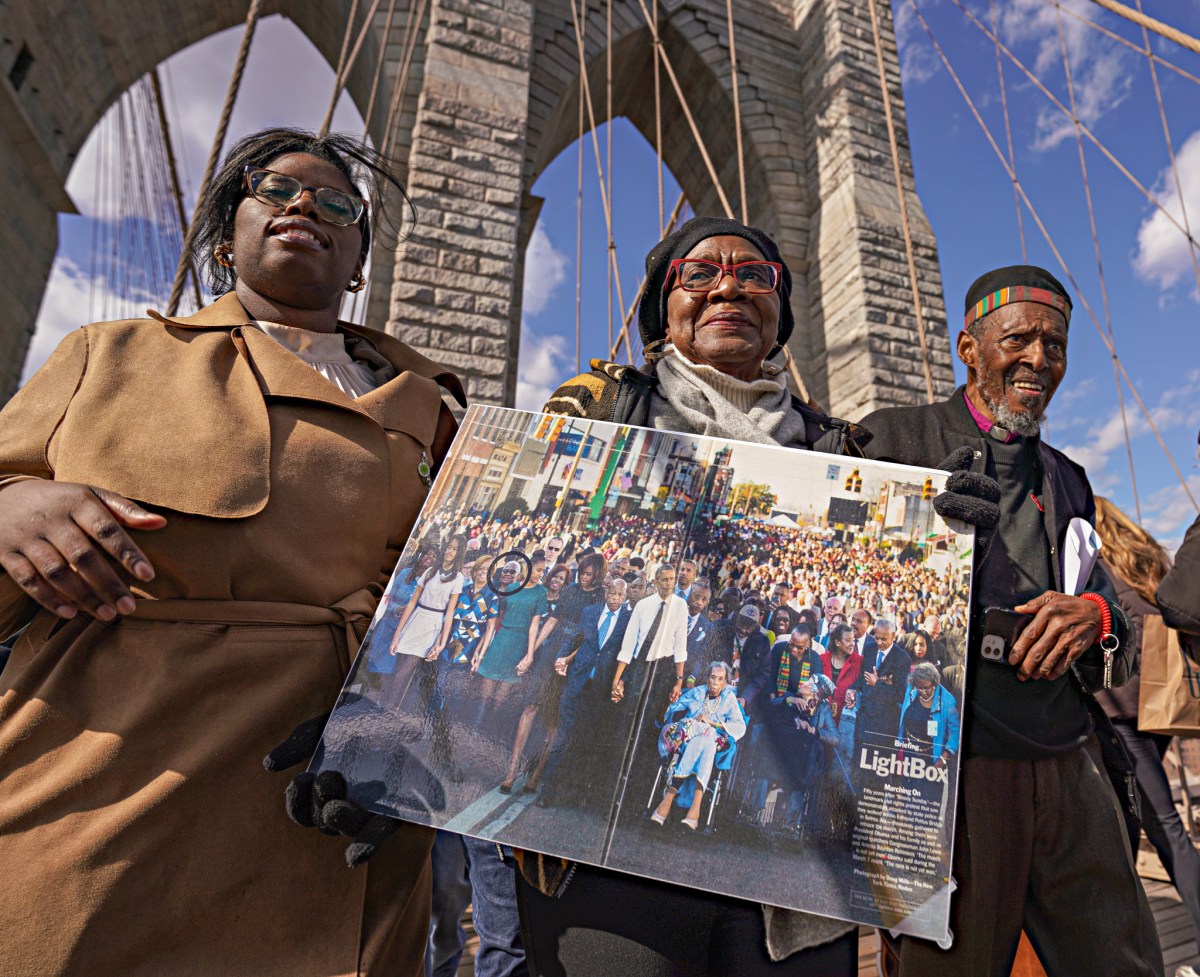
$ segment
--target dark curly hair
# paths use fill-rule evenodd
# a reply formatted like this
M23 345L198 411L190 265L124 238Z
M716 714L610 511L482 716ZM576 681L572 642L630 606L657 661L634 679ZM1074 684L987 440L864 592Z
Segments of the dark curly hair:
M214 297L232 290L237 279L236 270L222 266L215 260L214 251L218 244L232 242L236 211L245 194L244 169L245 165L266 166L283 155L302 153L317 157L335 166L369 203L370 211L359 222L362 239L361 254L365 260L369 252L372 220L386 219L383 198L388 185L397 190L415 219L415 209L404 187L394 175L398 162L348 136L332 133L321 136L299 129L277 127L263 130L243 138L230 148L220 168L205 191L197 222L196 234L191 249L193 261Z

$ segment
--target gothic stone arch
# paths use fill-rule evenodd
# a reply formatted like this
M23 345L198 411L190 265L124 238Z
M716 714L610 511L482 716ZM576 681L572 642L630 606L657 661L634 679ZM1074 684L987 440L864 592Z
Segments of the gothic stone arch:
M511 403L515 394L523 256L540 203L528 193L538 174L574 136L578 61L569 8L564 0L431 0L397 126L399 155L422 218L415 234L395 253L377 252L368 318L467 374L471 395L484 402ZM750 219L776 236L796 277L793 306L798 326L790 346L815 396L837 413L855 418L875 406L922 401L923 383L869 19L860 0L758 0L735 4ZM75 210L63 187L72 161L103 111L136 79L179 49L245 19L245 0L127 0L118 24L106 0L79 0L48 15L41 0L10 0L0 8L0 114L0 160L15 207L0 228L0 293L8 316L0 333L0 395L14 390L57 242L56 214ZM738 199L723 0L660 0L660 32L731 201ZM952 375L934 238L913 188L890 9L880 0L883 38L938 394L951 388ZM617 110L652 139L653 107L649 35L636 0L614 0L614 41ZM664 157L698 213L719 213L715 194L666 82ZM372 136L379 143L410 4L398 9L390 38L381 38L382 8L347 85L362 110L379 46L386 43L389 68L376 100ZM263 12L289 15L331 63L335 62L351 0L267 0ZM602 99L605 0L589 0L586 47L594 98Z
M248 0L125 0L120 4L99 0L48 3L44 0L10 0L0 5L0 161L9 207L0 227L0 305L6 313L0 327L0 402L16 389L58 240L57 214L78 212L64 188L70 168L92 129L112 103L134 82L178 51L214 33L245 23ZM282 14L290 18L332 65L336 65L352 0L266 0L260 15ZM385 3L376 15L375 32L368 36L347 82L347 91L364 113L382 37ZM398 4L389 42L389 69L380 85L373 114L372 139L381 144L399 48L410 4ZM370 312L380 324L385 320L394 253L388 251L385 260L375 262L375 299ZM411 127L421 76L422 53L418 48L410 78L408 99L396 129L405 134ZM357 17L360 24L370 5L360 2ZM401 138L399 153L407 155L407 139Z
M735 5L750 220L775 235L797 280L792 302L798 328L789 345L816 398L842 416L857 417L878 406L924 402L924 383L869 15L860 0L758 0ZM567 0L434 0L425 45L425 69L409 157L409 183L421 206L421 224L398 254L388 329L466 375L473 400L511 404L515 395L523 255L541 202L528 192L543 168L577 136L578 50ZM659 30L731 203L737 208L737 172L725 4L720 0L661 0ZM889 5L878 4L937 395L948 394L953 382L936 244L914 189ZM654 115L650 35L637 0L615 0L613 15L614 109L653 141ZM664 74L664 158L698 213L720 213L718 199ZM585 44L592 95L600 117L604 82L605 3L589 0Z

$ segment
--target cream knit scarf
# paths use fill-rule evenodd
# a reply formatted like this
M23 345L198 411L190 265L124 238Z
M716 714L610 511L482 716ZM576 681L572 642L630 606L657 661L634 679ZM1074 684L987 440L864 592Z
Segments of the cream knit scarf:
M727 375L710 366L694 364L673 350L655 363L655 373L659 383L650 403L650 425L656 429L690 432L707 436L762 444L807 447L805 419L792 408L790 395L785 384L771 376L764 376L752 381L743 381Z

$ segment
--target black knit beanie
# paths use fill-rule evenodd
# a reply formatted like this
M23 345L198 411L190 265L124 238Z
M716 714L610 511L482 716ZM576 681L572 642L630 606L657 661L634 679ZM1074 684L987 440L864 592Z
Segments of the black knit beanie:
M794 328L794 319L790 304L792 281L789 269L783 261L776 243L763 231L731 219L711 217L694 217L651 249L646 258L646 282L638 312L639 330L644 346L666 338L666 296L664 285L672 260L686 256L700 242L710 237L730 235L740 237L755 245L766 260L783 264L780 286L780 317L777 342L785 345Z

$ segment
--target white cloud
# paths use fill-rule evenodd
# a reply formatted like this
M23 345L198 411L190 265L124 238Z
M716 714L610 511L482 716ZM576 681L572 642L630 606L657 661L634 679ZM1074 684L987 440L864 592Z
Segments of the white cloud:
M102 278L93 278L69 258L59 255L53 264L35 327L34 334L21 378L22 385L37 371L67 334L101 316L111 319L130 316L141 317L147 307L155 304L155 298L146 294L117 295Z
M900 2L893 5L894 28L903 84L909 86L921 84L933 77L939 67L940 62L923 29L906 3Z
M542 336L533 331L525 320L525 315L537 315L547 307L556 289L565 281L569 261L566 255L555 249L540 220L535 226L526 251L523 291L523 315L521 327L521 341L515 406L519 409L538 411L561 382L569 376L565 338L557 335Z
M1177 548L1185 531L1197 517L1196 509L1181 484L1174 483L1155 492L1142 502L1143 527L1158 539L1171 553ZM1200 500L1200 475L1191 475L1186 479L1192 495Z
M566 340L560 336L538 336L522 322L521 351L519 364L515 408L522 410L539 411L552 392L568 377L566 355Z
M1119 451L1124 456L1125 435L1119 408L1114 408L1107 418L1101 419L1091 429L1087 439L1077 444L1064 445L1060 449L1074 461L1083 466L1094 483L1106 488L1116 473L1108 473L1107 468L1113 454ZM1193 431L1200 422L1200 369L1194 369L1185 376L1185 382L1162 392L1156 404L1150 408L1150 414L1160 433L1182 427ZM1151 434L1150 427L1136 404L1126 399L1126 416L1131 440Z
M334 70L293 21L274 14L259 21L222 151L243 136L270 126L288 125L313 130L318 129L333 89ZM161 67L171 135L181 174L186 207L190 216L199 179L203 173L244 27L239 25L210 36L177 53ZM70 173L67 189L83 214L94 214L97 208L95 178L101 145L101 126L97 126L86 142ZM357 136L361 134L363 120L347 94L342 94L330 128Z
M1132 260L1134 271L1143 279L1158 285L1163 290L1170 289L1182 280L1194 278L1190 244L1177 226L1161 211L1155 210L1145 218L1138 229L1137 248ZM1183 197L1181 201L1170 165L1165 167L1151 188L1165 210L1181 224L1184 204L1195 236L1200 225L1200 129L1189 136L1177 153L1176 160Z
M1126 67L1129 59L1125 51L1107 42L1103 36L1074 17L1064 15L1043 0L1014 0L1001 15L1001 39L1062 102L1069 107L1059 34L1059 19L1070 65L1079 120L1090 128L1105 114L1125 100L1131 88L1132 76ZM1054 106L1046 104L1039 111L1035 121L1036 136L1032 148L1036 151L1048 151L1075 135L1074 123ZM1064 0L1062 6L1083 17L1092 19L1096 8L1087 0ZM1018 70L1006 59L1005 72ZM1032 47L1035 51L1031 65L1026 50Z
M544 310L557 287L565 280L569 261L566 255L556 249L539 221L535 227L526 251L523 293L523 312L534 316Z

